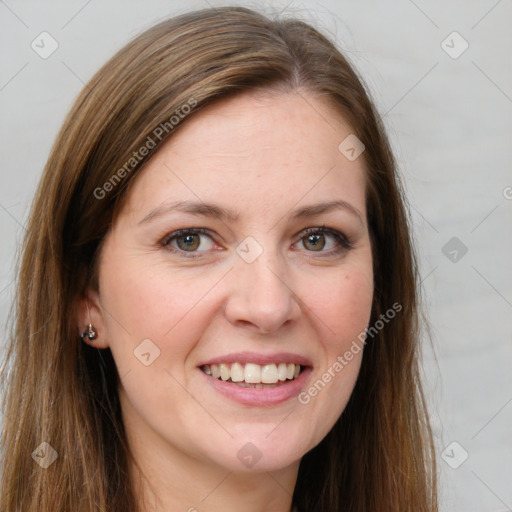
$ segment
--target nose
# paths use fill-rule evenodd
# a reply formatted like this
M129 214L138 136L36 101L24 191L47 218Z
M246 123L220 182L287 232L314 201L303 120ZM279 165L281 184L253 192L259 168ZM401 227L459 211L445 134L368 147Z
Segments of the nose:
M298 319L300 315L299 299L293 291L293 284L287 276L285 265L278 257L271 257L266 252L255 261L248 263L242 260L238 261L235 268L230 277L231 283L225 311L226 317L234 326L249 326L260 333L265 334L276 332L284 325Z

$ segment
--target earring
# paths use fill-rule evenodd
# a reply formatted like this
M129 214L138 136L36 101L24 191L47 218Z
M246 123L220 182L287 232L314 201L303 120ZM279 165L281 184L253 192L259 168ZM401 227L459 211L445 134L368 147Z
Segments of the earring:
M97 337L97 333L92 325L93 324L89 324L86 329L81 335L81 339L87 343L89 343ZM89 338L87 342L85 338Z
M87 343L89 343L93 340L97 338L97 333L91 322L90 312L88 304L87 305L89 319L89 323L86 329L81 335L81 339ZM89 338L87 342L85 338Z

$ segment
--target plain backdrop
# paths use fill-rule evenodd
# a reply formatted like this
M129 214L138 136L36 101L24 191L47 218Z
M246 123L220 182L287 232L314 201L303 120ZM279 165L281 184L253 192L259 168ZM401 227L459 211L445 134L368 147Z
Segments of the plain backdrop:
M337 43L364 78L387 125L406 188L423 280L423 306L431 322L432 344L425 338L425 377L439 460L442 512L512 511L512 69L509 61L512 48L512 4L510 0L452 1L400 0L392 1L324 1L314 2L289 1L232 3L300 17L316 25ZM51 146L64 117L85 82L120 46L159 20L195 8L224 5L212 0L180 1L147 0L141 3L115 0L28 1L0 0L0 155L0 281L1 323L4 327L12 298L16 257L31 200ZM40 55L53 47L59 45L51 55ZM2 329L1 346L5 346L6 333Z

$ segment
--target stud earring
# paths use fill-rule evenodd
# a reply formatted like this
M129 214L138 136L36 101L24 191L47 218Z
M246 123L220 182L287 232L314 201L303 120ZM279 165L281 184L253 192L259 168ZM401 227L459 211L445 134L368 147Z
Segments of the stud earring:
M87 343L89 343L95 339L97 338L97 333L91 322L90 312L88 304L87 305L89 319L89 323L86 329L81 335L81 339ZM88 341L85 339L88 338Z
M89 324L86 329L81 335L81 339L87 343L89 343L93 340L97 338L97 333L92 325L93 324ZM88 338L88 341L85 339Z

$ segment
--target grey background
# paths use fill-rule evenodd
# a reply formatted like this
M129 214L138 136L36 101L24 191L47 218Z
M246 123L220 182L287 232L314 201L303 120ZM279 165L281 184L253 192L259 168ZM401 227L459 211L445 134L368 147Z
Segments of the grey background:
M512 187L512 71L510 67L512 6L511 0L432 1L418 0L339 2L326 0L317 2L284 1L235 3L276 12L284 10L310 21L332 36L363 75L388 126L408 194L423 278L423 304L430 320L432 346L425 336L425 374L439 461L442 511L470 512L512 510ZM85 82L123 44L156 21L187 10L222 3L211 1L167 1L123 2L119 0L26 1L0 0L0 44L2 51L0 71L0 237L0 276L1 326L5 324L11 299L16 256L31 199L52 143L68 109ZM59 43L56 51L45 60L31 48L32 41L41 46L42 31L46 31ZM464 47L464 39L469 45L465 52L453 59Z

